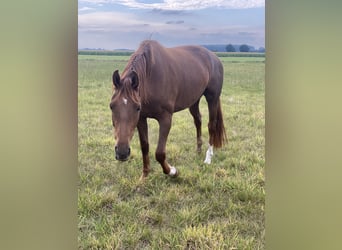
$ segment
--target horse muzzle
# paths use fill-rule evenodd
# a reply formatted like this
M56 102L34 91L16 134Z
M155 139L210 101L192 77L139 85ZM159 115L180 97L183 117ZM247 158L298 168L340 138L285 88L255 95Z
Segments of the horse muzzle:
M116 160L123 161L127 161L130 155L130 153L131 151L129 146L120 146L120 147L116 145L115 148L115 156Z

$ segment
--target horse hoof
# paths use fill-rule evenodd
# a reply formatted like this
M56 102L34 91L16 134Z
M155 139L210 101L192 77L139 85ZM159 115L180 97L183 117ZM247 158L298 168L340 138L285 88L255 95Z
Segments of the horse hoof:
M204 162L204 163L209 165L210 163L211 165L211 159L206 159Z
M179 175L179 171L177 170L176 174L171 176L170 174L171 179L172 178L177 178Z
M144 182L146 179L148 175L149 174L143 173L142 174L139 180L140 182Z
M179 175L179 170L177 170L176 174L174 176L170 176L173 178L177 178Z
M170 166L170 171L168 175L173 178L177 177L179 175L179 171L175 168L176 167Z

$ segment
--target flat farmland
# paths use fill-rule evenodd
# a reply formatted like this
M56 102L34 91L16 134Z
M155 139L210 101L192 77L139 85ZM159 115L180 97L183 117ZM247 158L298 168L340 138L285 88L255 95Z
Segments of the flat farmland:
M155 120L148 120L149 127L150 157L152 171L144 183L138 181L142 171L142 160L137 130L131 142L131 158L126 162L115 161L113 130L109 105L112 93L112 72L117 69L122 72L130 56L125 55L78 55L78 152L79 172L78 195L78 249L264 249L265 245L265 104L265 56L232 57L226 56L219 57L224 65L224 82L221 97L221 101L228 142L223 148L214 151L214 155L211 166L203 164L208 138L208 112L205 98L201 99L203 145L202 153L198 154L196 150L196 131L190 111L186 110L174 114L166 148L168 162L177 167L181 175L175 179L164 175L159 164L154 158L158 135L158 126Z

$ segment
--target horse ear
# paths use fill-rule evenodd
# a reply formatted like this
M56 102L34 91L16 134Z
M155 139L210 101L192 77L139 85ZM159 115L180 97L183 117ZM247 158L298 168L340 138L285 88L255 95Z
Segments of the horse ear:
M137 73L134 71L132 71L132 75L131 80L132 84L131 85L134 90L137 90L139 85L139 79Z
M113 83L116 88L119 88L120 86L120 76L118 70L114 71L112 78L113 79Z

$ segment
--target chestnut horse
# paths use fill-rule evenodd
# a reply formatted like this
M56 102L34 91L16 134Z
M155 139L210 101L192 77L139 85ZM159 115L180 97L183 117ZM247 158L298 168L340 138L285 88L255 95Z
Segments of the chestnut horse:
M205 163L210 164L213 153L213 147L218 148L227 140L223 120L220 102L220 97L223 80L223 66L215 54L200 46L183 46L171 48L165 48L157 42L152 40L142 41L140 46L130 59L121 76L121 78L117 69L112 75L114 91L110 104L116 142L115 149L115 156L117 160L123 161L127 160L130 154L130 148L129 143L137 126L142 151L143 167L142 180L150 173L148 131L147 118L155 118L159 124L159 135L158 144L155 154L156 160L161 164L164 173L174 177L178 175L178 170L166 161L166 142L170 130L173 113L188 108L193 117L197 132L197 151L201 151L202 142L201 135L201 115L199 109L200 98L203 94L208 102L209 116L209 145L206 155Z

